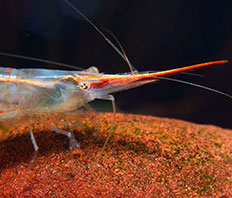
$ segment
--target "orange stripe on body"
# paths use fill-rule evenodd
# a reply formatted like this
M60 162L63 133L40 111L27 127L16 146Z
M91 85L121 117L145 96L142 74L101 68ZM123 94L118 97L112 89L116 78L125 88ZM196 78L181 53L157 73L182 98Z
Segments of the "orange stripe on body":
M0 110L0 114L5 113L7 113L12 111L14 110L10 110L6 111Z

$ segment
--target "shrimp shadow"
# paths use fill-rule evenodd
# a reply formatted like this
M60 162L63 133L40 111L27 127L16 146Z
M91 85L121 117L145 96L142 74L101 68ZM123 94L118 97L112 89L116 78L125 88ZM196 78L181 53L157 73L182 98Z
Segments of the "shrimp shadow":
M5 169L13 167L17 167L18 165L23 163L29 165L30 162L34 153L34 149L31 141L29 132L27 132L16 136L10 139L0 141L0 172ZM54 154L58 154L62 153L69 151L69 139L65 136L49 130L40 130L42 131L35 132L34 135L37 143L39 147L39 150L37 158L47 156ZM91 158L91 154L92 156L95 151L95 157L102 148L106 140L105 134L99 133L94 129L88 129L86 130L74 130L75 139L76 138L80 145L80 150L84 152L84 155L89 155L85 158ZM136 141L123 139L117 140L114 139L114 135L113 134L110 141L109 141L105 152L110 149L113 150L121 150L121 152L132 152L139 154L146 154L150 155L155 154L158 156L163 155L160 146L155 143L155 147L152 149L147 146L144 142L140 141ZM75 160L79 160L76 157ZM36 158L35 161L36 164Z
M35 151L34 150L33 146L31 141L29 132L14 137L10 139L0 140L0 172L5 169L18 166L19 164L24 163L29 164ZM34 134L37 143L39 148L39 150L37 158L43 156L48 156L55 153L59 153L69 151L69 139L65 136L61 134L58 134L54 132L49 130L50 131L39 131ZM75 136L80 145L80 149L84 151L90 149L88 148L92 147L96 148L96 152L101 148L104 143L105 139L101 134L95 134L98 133L94 130L88 130L87 132L83 131L74 131ZM35 161L36 163L36 158Z

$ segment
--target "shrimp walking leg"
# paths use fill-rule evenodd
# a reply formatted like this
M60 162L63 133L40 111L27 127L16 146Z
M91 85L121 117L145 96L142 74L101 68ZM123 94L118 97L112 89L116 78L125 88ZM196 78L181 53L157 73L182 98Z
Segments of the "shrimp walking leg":
M71 123L68 124L69 126L70 131L66 131L53 126L47 123L46 122L46 126L51 130L56 132L57 133L62 134L68 137L69 139L69 147L71 150L76 148L80 148L80 146L77 140L75 139L73 131L71 127Z
M31 166L32 165L37 156L39 148L36 142L35 138L31 129L30 130L30 137L35 151L32 158L31 162Z
M30 135L31 141L33 145L34 149L34 153L30 162L30 165L28 167L29 172L32 168L34 162L37 157L39 148L36 142L34 135L32 131L31 126L30 127ZM25 178L24 177L24 182L23 182L21 187L23 188L25 183L26 183L28 176L27 174Z
M116 115L116 109L115 100L113 96L114 95L104 95L99 97L96 99L110 100L112 104L113 112L113 119L112 124L109 130L109 134L102 148L99 156L97 160L98 163L98 160L102 154L107 144L112 133L113 127L115 123Z

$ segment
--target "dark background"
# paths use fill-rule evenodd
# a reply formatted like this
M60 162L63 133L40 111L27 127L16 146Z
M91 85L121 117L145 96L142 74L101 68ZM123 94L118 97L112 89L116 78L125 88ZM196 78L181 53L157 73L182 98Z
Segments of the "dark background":
M177 78L207 86L232 94L232 18L230 1L222 0L182 0L177 1L145 0L73 0L74 5L79 9L99 27L104 27L113 32L124 47L131 61L139 71L164 70L208 61L226 59L231 63L216 66L195 71L194 72L205 76L199 77L180 74ZM0 5L0 51L5 52L52 60L78 66L84 68L94 65L98 67L100 71L107 73L121 73L129 71L128 66L88 23L84 20L61 0L25 0L21 1L1 0ZM162 81L156 84L147 85L131 90L114 94L118 111L124 112L145 114L193 121L198 123L213 124L224 127L232 128L232 100L223 96L204 90L177 83ZM18 68L31 67L64 69L65 68L0 56L0 66L9 66ZM103 112L111 109L109 102L102 104L98 102L97 105Z

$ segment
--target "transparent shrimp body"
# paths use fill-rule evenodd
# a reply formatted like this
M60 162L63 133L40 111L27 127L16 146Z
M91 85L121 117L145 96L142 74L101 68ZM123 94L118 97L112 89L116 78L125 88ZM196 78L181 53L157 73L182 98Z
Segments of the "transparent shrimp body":
M98 71L94 66L84 71L67 71L43 69L20 69L4 68L0 67L0 88L1 92L0 97L0 121L4 119L12 118L15 116L31 116L37 114L47 114L60 112L60 113L72 111L81 107L91 101L97 98L100 99L110 99L108 94L132 88L148 83L156 81L161 77L172 75L177 73L221 63L225 63L227 61L217 61L184 67L160 72L148 73L124 74L118 75L98 73Z
M79 87L77 82L72 79L81 78L76 71L49 70L45 69L22 69L0 68L0 87L1 91L0 98L0 103L1 111L0 118L11 118L7 116L16 113L22 115L55 112L61 111L59 112L69 111L79 107L86 103L86 92Z

